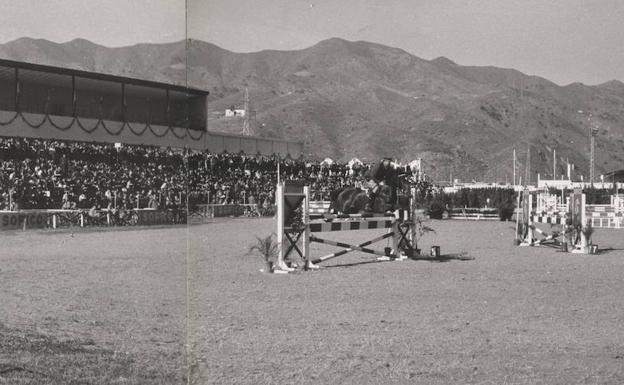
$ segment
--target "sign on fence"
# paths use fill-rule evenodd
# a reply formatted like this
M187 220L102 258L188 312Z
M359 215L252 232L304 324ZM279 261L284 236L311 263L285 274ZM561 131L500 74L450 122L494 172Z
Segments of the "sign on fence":
M151 225L170 224L174 223L174 216L173 212L169 211L151 210L136 210L138 217L138 225Z
M45 212L0 212L0 230L4 230L23 229L24 227L28 229L37 228L46 228L48 217Z
M245 206L237 204L227 204L225 205L212 205L211 208L212 208L214 217L242 216L245 212Z

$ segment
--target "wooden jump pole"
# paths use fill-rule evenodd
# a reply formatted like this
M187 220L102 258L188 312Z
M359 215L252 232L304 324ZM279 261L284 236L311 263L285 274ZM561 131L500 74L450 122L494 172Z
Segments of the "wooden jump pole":
M276 187L275 199L276 207L277 236L278 256L277 261L276 268L287 271L295 270L286 265L285 260L284 239L285 229L284 223L285 219L284 214L284 186L282 183L278 183Z
M275 194L278 254L276 268L287 271L295 270L287 266L285 260L288 254L295 249L303 258L306 269L319 268L314 264L354 251L360 251L387 257L387 253L366 248L366 246L384 239L392 237L392 241L394 252L391 256L401 257L401 248L405 249L407 254L413 253L413 249L416 249L416 235L413 219L415 196L415 189L411 190L412 195L409 210L396 210L393 216L378 217L374 216L368 219L361 216L357 219L348 216L336 222L310 221L310 186L304 186L300 192L286 192L284 181L277 184ZM341 231L372 229L381 229L389 228L393 229L384 235L357 245L325 240L311 235L312 232ZM292 198L300 199L302 214L302 227L298 229L289 229L290 236L285 227L287 198L290 198L288 205L292 206L293 202ZM347 248L344 250L311 260L310 255L310 242L318 242ZM302 246L300 250L297 246L297 239L301 239ZM286 239L291 243L286 245Z
M581 233L587 225L586 214L586 196L583 194L581 189L574 189L569 202L569 209L572 213L572 226L577 229L580 228ZM574 249L570 252L577 253L588 253L588 247L587 240L584 234L580 233L580 245L578 244L573 245Z
M302 250L304 262L304 269L316 269L320 267L314 264L314 262L310 261L310 251L311 233L309 224L310 220L309 208L310 200L310 191L309 186L304 186L303 190L304 194L304 199L302 203L303 207L303 221L304 225L302 241Z
M371 240L362 243L357 245L352 245L345 243L339 242L318 238L314 236L310 236L310 241L315 242L346 248L342 250L331 254L323 256L312 261L313 264L321 263L322 262L348 253L354 251L358 251L371 254L382 256L393 256L380 251L369 249L364 247L390 237L394 237L395 235L393 231Z
M416 225L415 221L416 221L415 215L416 207L416 188L412 187L410 190L411 196L409 207L409 214L408 218L412 223L410 227L410 233L412 248L410 257L415 257L415 254L418 253L417 237L416 230Z
M533 244L533 233L531 217L531 212L532 208L533 198L528 189L525 189L523 192L522 205L522 222L524 226L524 230L526 231L526 235L524 239L520 239L520 246L529 246Z
M519 210L520 206L520 194L517 195L516 216L516 231L515 236L516 244L520 244L519 231L519 220L520 214L518 210ZM515 149L514 151L514 156L515 154ZM514 178L515 180L515 176L514 174Z

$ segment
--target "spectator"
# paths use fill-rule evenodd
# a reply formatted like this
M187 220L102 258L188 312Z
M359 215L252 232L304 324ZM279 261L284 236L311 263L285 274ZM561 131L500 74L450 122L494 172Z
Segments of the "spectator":
M109 144L18 138L0 138L0 208L47 209L74 208L89 209L93 207L131 210L138 207L178 209L186 207L187 198L190 207L199 204L257 203L265 211L270 211L273 203L278 158L270 156L251 156L236 154L199 152L184 154L182 150L144 146L125 145L119 148ZM360 181L367 166L354 171L345 164L335 163L328 167L312 161L285 159L280 166L282 180L301 180L312 187L313 199L328 199L331 191ZM13 194L11 200L8 196L9 191Z

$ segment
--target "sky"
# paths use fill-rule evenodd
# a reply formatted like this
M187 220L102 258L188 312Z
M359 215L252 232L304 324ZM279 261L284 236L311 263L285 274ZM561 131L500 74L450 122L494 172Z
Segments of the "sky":
M41 38L60 43L70 41L76 38L83 38L99 44L111 47L124 46L140 43L159 43L183 40L185 36L185 18L186 14L185 0L0 0L0 44L22 37Z
M62 42L81 37L106 46L121 46L144 42L169 42L183 39L187 32L189 37L207 41L234 52L251 52L266 49L290 50L306 48L332 36L352 40L364 40L401 48L426 60L444 56L462 65L488 65L517 69L528 74L541 76L562 85L578 81L587 84L597 84L613 79L624 81L624 52L621 41L624 36L624 0L186 0L89 0L0 0L0 43L26 36ZM185 7L189 11L185 25Z

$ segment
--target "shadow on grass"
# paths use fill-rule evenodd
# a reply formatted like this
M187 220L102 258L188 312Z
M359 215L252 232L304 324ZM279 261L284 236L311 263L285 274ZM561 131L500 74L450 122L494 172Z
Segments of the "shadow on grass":
M598 248L595 253L587 254L588 255L606 255L612 253L610 252L619 251L624 251L624 248L614 248L608 247L610 248ZM553 248L557 249L557 252L564 253L570 253L570 251L564 251L562 250L560 245L550 245L551 248ZM541 245L544 246L550 246L548 245Z
M420 261L435 262L440 263L444 263L456 260L465 261L473 260L476 258L468 256L466 253L461 253L457 254L449 254L441 255L438 257L422 256L418 256L410 258L407 260ZM396 262L398 261L386 260L367 260L367 261L339 264L324 266L324 268L341 268L359 266L368 264L389 263ZM400 262L406 262L405 260Z
M440 262L449 262L455 260L464 261L468 261L476 259L470 256L466 253L459 253L457 254L450 254L440 255L439 257L419 256L410 259L419 261Z
M0 323L0 383L15 384L113 384L121 383L142 384L160 384L182 382L174 373L165 373L161 370L153 368L140 368L136 361L136 357L124 352L117 352L107 349L97 347L93 341L73 339L62 340L54 337L30 331L9 328Z
M614 251L623 251L624 249L624 248L614 248L608 247L610 248L598 248L596 252L592 255L605 255L610 253Z

